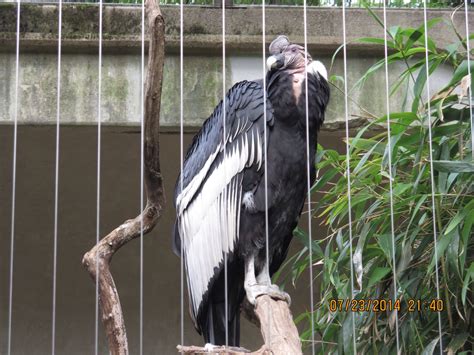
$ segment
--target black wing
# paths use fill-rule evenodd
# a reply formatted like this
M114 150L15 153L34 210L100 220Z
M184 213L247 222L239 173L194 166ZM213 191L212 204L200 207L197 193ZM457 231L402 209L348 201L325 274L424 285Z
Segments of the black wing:
M225 97L225 105L221 102L196 136L186 156L183 169L183 185L181 189L181 177L178 178L175 193L175 203L177 214L175 229L175 252L184 246L183 253L187 270L187 279L190 296L192 315L195 320L205 294L212 285L212 281L222 266L224 255L232 252L239 236L240 209L242 202L242 184L243 172L249 169L262 171L265 157L264 148L264 92L261 84L253 81L242 81L231 88ZM271 105L267 99L266 125L273 125L273 114ZM225 137L223 124L225 118Z

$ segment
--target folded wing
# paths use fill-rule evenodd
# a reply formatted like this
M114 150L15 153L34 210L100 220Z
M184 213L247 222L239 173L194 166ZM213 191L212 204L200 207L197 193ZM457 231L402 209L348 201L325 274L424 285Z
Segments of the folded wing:
M264 149L264 124L271 126L273 122L272 108L267 100L267 108L266 123L264 117L264 95L262 85L257 82L244 81L237 84L227 93L225 101L225 112L222 101L216 108L213 114L205 123L199 134L195 138L186 156L182 174L183 183L181 189L181 178L178 179L175 196L175 202L177 213L177 244L184 247L183 253L188 276L187 280L191 303L191 313L195 321L207 293L216 277L223 267L224 255L232 253L239 237L240 212L242 203L242 180L245 169L251 168L259 170L263 168L265 156ZM225 137L223 124L225 119Z

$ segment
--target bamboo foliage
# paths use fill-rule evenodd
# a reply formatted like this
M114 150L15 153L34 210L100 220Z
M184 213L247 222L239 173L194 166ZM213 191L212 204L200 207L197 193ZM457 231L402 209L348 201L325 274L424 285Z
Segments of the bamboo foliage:
M444 23L444 30L455 30L458 40L445 48L438 48L430 37L426 49L424 28L404 28L397 26L388 29L390 53L388 63L403 63L405 68L396 81L391 83L391 94L401 91L405 93L404 107L390 113L391 133L388 137L385 116L372 119L350 139L350 153L354 274L355 292L351 294L346 163L346 154L318 146L317 165L320 175L312 188L317 197L313 216L321 218L328 233L324 240L313 240L311 247L303 230L295 230L296 239L301 241L301 250L288 261L284 270L277 277L294 283L308 267L308 247L312 248L316 279L321 283L319 300L314 314L302 313L296 320L306 324L303 340L311 339L311 320L316 332L318 354L352 354L352 314L355 320L357 353L396 353L395 314L393 310L397 306L401 352L405 354L430 354L439 350L438 313L442 316L443 348L450 353L466 353L474 347L473 303L474 265L474 166L468 92L469 85L466 40L451 23ZM443 65L452 66L451 80L440 90L429 97L429 108L426 96L426 72L424 52L428 51L430 77ZM392 156L395 250L396 266L392 262L392 236L391 229L388 154ZM432 121L435 216L431 199L431 176L430 172L428 114ZM436 221L440 301L436 300L435 265L433 217ZM383 75L384 58L370 67L356 85L361 86L372 74ZM397 272L397 303L393 302L393 268ZM363 37L360 41L383 45L383 40ZM360 300L354 310L353 303L347 310L345 300ZM332 76L333 85L340 85L341 77ZM434 19L428 23L429 28L442 20ZM373 300L383 300L375 307ZM383 23L372 13L376 22ZM392 143L389 152L388 138ZM330 310L331 303L337 309Z

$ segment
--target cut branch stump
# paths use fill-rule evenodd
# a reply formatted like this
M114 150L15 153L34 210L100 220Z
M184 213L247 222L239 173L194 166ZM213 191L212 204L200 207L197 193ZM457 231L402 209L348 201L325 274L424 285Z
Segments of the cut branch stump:
M256 304L253 310L254 314L251 317L251 321L257 323L260 327L264 342L264 344L259 350L252 352L245 349L221 346L215 347L210 350L203 347L191 346L178 346L178 352L191 355L206 354L235 355L302 355L302 349L301 343L297 329L293 321L292 315L287 302L282 300L276 300L267 295L262 295L257 298ZM243 313L249 312L248 304Z

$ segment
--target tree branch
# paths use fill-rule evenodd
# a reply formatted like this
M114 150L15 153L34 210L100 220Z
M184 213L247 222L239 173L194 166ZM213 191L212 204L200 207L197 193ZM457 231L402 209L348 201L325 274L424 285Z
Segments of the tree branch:
M119 297L110 269L110 263L113 256L121 247L133 239L141 236L141 222L143 218L143 234L150 232L158 222L165 202L163 183L160 166L159 153L159 135L160 127L159 123L164 59L164 35L165 25L157 0L146 0L146 13L150 38L149 49L148 67L145 80L144 105L144 175L147 203L145 208L140 215L131 220L128 220L111 232L89 251L85 254L82 262L94 281L98 279L100 312L108 341L110 353L116 355L128 355L128 345L125 325Z
M211 351L202 347L190 346L178 346L178 351L185 354L196 355L200 354L243 355L297 355L302 354L301 344L298 332L293 320L292 315L287 302L282 300L276 300L267 295L258 296L254 309L249 304L245 305L243 310L246 317L250 316L251 321L259 325L264 340L264 344L259 350L252 352L242 348L224 347L225 346L214 347Z

